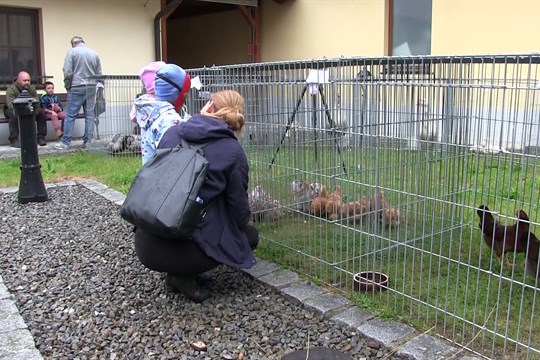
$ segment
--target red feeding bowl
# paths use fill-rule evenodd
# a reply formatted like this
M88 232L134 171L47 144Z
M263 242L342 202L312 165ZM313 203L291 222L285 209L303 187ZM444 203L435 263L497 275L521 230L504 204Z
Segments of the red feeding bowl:
M366 271L355 274L353 279L354 281L354 290L358 292L362 291L363 292L378 290L386 290L388 287L389 279L387 275L383 273L379 272L369 271Z

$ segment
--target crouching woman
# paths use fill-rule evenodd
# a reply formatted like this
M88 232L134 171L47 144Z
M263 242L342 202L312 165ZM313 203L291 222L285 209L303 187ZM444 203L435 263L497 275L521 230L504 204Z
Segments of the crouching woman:
M206 203L206 214L189 240L182 239L174 240L151 236L140 229L135 230L135 247L138 258L147 268L167 274L166 285L169 290L180 292L195 302L201 302L209 297L208 290L203 287L200 274L222 264L238 268L251 268L256 261L252 251L258 245L259 237L257 229L248 223L251 217L247 193L249 177L249 169L246 155L237 138L242 132L244 125L244 100L238 92L231 90L224 90L214 94L211 99L203 108L200 114L193 115L189 121L180 123L167 130L160 141L159 148L172 148L180 144L182 139L193 144L204 144L204 154L210 163L207 179L198 196Z

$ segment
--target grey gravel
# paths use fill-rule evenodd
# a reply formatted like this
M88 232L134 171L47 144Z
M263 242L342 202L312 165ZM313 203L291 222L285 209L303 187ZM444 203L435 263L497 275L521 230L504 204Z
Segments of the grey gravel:
M194 304L181 295L167 293L164 287L164 275L148 270L141 265L134 252L132 227L119 217L118 206L80 185L48 188L49 202L19 205L15 193L1 194L0 253L1 258L0 273L35 341L36 346L45 359L279 359L287 353L309 347L324 346L342 351L357 359L379 359L388 354L349 328L334 321L326 320L261 283L245 273L221 266L210 273L215 278L210 287L213 297L201 304ZM207 346L207 352L196 351L190 344L202 340Z

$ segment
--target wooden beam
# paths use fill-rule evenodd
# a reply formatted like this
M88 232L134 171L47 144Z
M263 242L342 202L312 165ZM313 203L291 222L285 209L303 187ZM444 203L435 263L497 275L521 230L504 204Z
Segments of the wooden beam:
M222 3L235 5L244 6L251 6L256 7L257 5L258 0L200 0L198 1L209 2Z
M237 8L239 8L242 13L242 14L246 20L247 20L250 25L250 27L254 28L255 26L255 21L251 15L250 11L248 10L246 6L240 6Z
M254 11L255 11L255 44L256 48L255 57L255 62L261 62L261 50L260 52L261 46L260 36L261 30L261 7L257 7Z
M162 61L167 62L168 56L168 51L167 30L167 21L162 19L161 19L160 23L161 33L161 49ZM165 8L167 4L167 0L161 0L161 9Z
M248 9L246 6L238 6L244 17L250 26L251 32L251 42L248 46L252 46L253 53L249 55L252 62L260 62L261 57L260 54L260 15L261 11L260 7L253 7Z
M385 48L387 56L391 56L393 52L393 26L394 28L393 19L393 15L394 0L386 0L385 16L386 20L385 27L385 41L386 45Z
M160 11L156 16L154 20L155 32L155 36L160 38L160 56L156 55L156 60L161 60L167 62L167 20L170 15L182 4L183 0L173 0L169 3L165 0L161 0L161 5L162 7ZM159 40L156 38L156 42Z

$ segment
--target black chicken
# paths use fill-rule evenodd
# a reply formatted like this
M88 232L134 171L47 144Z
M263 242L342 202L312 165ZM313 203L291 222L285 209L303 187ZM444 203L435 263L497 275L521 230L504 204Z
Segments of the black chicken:
M539 263L540 241L534 233L530 232L526 262L526 273L531 276L535 278L540 278Z
M483 240L495 253L501 259L501 266L504 255L509 252L521 253L527 251L527 239L529 232L529 226L530 224L528 216L522 209L517 212L518 221L514 224L510 225L501 225L493 216L486 205L481 205L477 211L480 218L479 226L483 233ZM508 265L510 265L508 259L506 259Z

